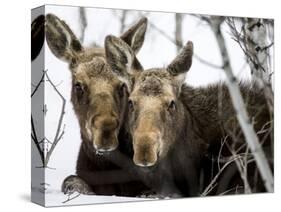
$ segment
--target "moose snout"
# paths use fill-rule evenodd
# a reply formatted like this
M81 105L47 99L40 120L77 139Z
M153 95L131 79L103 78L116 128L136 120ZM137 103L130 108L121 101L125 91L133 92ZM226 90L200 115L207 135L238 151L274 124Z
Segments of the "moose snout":
M155 165L157 163L158 157L157 158L159 147L159 138L158 133L150 133L138 136L140 135L135 135L134 138L134 142L133 146L134 148L134 153L133 160L136 165L142 167L151 167Z
M99 152L109 152L115 150L118 146L118 121L115 117L111 117L105 118L100 117L92 120L93 138L93 145L95 149Z
M97 133L96 139L94 141L93 145L96 151L97 150L99 152L107 152L114 151L118 146L118 140L117 136L115 132L111 132L103 131L105 132Z

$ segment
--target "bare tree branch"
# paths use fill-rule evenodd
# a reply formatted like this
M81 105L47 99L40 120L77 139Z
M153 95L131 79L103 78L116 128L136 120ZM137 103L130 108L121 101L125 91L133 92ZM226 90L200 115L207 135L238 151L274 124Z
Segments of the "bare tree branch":
M120 30L119 34L122 34L124 32L126 25L127 11L125 10L123 10L121 15L120 22Z
M255 132L248 116L242 96L236 79L233 73L229 57L224 38L221 31L221 25L224 19L220 17L214 17L210 19L210 26L213 31L216 38L223 61L223 65L224 69L227 79L227 84L230 94L233 106L236 112L236 115L245 137L248 144L254 157L263 180L266 188L268 192L273 192L273 178L268 162L266 158L263 150L259 142L259 140Z
M41 159L42 164L46 163L45 162L45 161L44 150L43 152L40 146L40 142L38 140L37 136L34 122L33 117L31 114L31 129L32 131L31 136L34 143L37 149Z
M252 193L247 177L247 167L246 169L248 162L248 147L247 149L244 158L244 165L243 162L242 158L237 159L239 160L235 160L236 165L240 174L241 179L243 180L244 186L244 190L246 194L248 194ZM233 156L233 157L237 157L237 153L229 146L227 142L226 141L226 145Z
M36 86L35 84L35 87L31 95L31 99L32 98L40 86L42 82L43 83L44 82L44 78L45 76L46 70L43 70L43 73L41 78L37 84Z
M236 190L236 193L238 189L242 189L244 187L240 186L238 186L238 185L234 187L223 192L217 195L221 196L231 192L235 190Z
M81 29L81 33L80 40L83 44L84 41L85 35L85 30L87 26L87 21L85 7L79 7L79 17L81 18L79 18Z
M201 196L205 196L209 194L215 187L217 185L216 183L218 179L226 168L232 163L236 160L240 158L241 156L239 155L235 155L237 156L233 157L227 161L214 177L213 177L211 182L210 183L205 189L202 193Z
M183 46L182 31L182 18L183 20L182 14L178 13L176 13L175 16L175 38L177 50L177 52L179 52Z
M81 194L82 193L79 193L73 196L69 195L68 195L67 199L61 203L66 203L74 199L79 197Z

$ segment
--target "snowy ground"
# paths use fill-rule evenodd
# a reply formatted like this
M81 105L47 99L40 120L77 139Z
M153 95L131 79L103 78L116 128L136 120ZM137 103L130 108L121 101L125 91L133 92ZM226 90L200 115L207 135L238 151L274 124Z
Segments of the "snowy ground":
M61 192L57 190L47 190L45 193L45 199L46 207L66 206L71 205L80 205L95 204L116 203L128 202L145 201L155 200L156 199L142 198L135 198L112 196L92 195L85 195L77 193L75 193L70 196L65 195ZM34 190L33 192L38 193L36 194L40 195L40 191Z
M92 204L117 203L126 202L147 201L152 200L154 199L135 198L121 197L115 196L89 195L84 195L76 193L73 194L69 197L74 199L68 199L68 197L60 192L58 191L54 191L52 192L47 192L45 196L46 206L49 207L57 206L70 205Z

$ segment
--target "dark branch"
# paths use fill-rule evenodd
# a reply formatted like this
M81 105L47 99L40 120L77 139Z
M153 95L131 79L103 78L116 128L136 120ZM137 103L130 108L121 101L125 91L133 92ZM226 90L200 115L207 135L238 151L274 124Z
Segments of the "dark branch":
M31 124L32 132L31 136L34 143L37 149L41 159L43 165L45 163L45 159L43 150L40 148L40 144L38 140L36 132L34 123L32 114L31 117Z
M62 136L64 132L64 128L62 131L62 124L65 112L65 109L66 101L62 94L60 93L54 84L49 77L47 73L46 72L46 76L48 81L52 86L53 88L60 97L62 102L62 106L60 115L56 133L50 149L47 153L45 162L45 166L47 165L50 157L57 144L62 137Z
M43 72L42 76L40 80L35 87L31 95L32 98L33 96L37 91L41 84L42 83L44 82L45 74L47 70L43 70Z

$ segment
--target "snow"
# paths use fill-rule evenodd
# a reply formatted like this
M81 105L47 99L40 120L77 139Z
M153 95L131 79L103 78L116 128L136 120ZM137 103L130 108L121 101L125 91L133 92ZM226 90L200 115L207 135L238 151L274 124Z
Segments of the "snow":
M154 199L134 198L123 197L113 196L93 195L84 195L76 193L72 194L70 198L75 197L69 201L67 201L68 197L62 193L58 191L55 191L53 192L46 193L45 198L46 204L47 202L47 207L59 206L88 204L115 203L127 202L146 201L152 200Z

